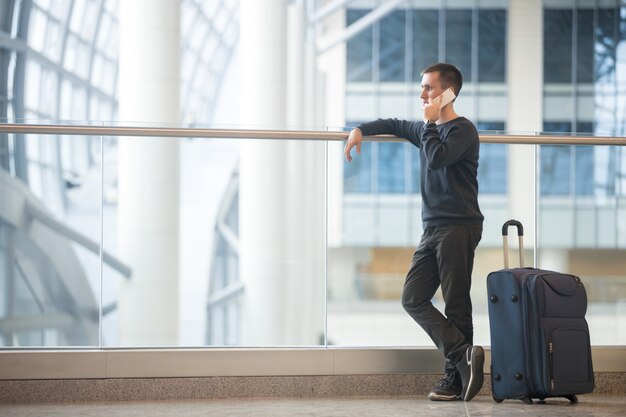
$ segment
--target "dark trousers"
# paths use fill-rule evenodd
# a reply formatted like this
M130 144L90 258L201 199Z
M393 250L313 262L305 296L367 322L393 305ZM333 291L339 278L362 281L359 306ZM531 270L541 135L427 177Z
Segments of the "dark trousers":
M483 228L452 225L428 227L424 232L419 245L413 257L411 266L404 285L402 297L402 305L409 314L427 333L446 358L446 371L454 371L457 362L461 360L467 347L473 343L472 303L470 296L471 278L475 250L481 238ZM444 314L434 307L431 300L441 285L445 308Z

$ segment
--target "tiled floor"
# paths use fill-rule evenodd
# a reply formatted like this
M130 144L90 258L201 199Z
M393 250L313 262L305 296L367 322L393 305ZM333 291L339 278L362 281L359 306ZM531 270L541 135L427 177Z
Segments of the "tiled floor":
M561 399L553 399L531 405L527 405L519 401L506 401L498 405L489 397L476 397L472 402L432 402L422 398L400 397L365 398L265 399L245 399L170 401L62 403L13 405L0 405L0 416L6 417L53 416L73 417L78 416L115 416L148 417L171 416L249 416L294 417L298 416L359 417L371 417L417 416L421 417L498 416L506 417L525 416L548 416L552 417L579 416L617 417L626 415L626 396L606 396L582 395L578 404L573 404Z

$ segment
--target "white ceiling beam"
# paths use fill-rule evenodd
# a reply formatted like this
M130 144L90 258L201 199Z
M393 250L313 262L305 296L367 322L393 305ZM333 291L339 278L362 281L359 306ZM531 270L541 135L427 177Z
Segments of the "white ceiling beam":
M399 4L407 2L404 0L390 0L385 2L372 11L337 34L329 38L324 39L317 43L317 51L320 55L328 51L338 45L347 41L356 35L384 17L395 9Z

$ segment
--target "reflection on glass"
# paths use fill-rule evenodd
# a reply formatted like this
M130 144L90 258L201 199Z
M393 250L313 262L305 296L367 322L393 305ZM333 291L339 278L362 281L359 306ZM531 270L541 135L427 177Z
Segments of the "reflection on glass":
M309 346L324 343L325 171L325 142L183 140L168 138L94 138L23 136L3 136L2 153L0 221L0 340L3 346L265 346L286 345ZM100 229L105 250L100 254Z
M419 190L413 186L415 148L405 143L370 143L357 163L325 174L326 144L301 141L213 140L68 137L4 135L0 175L0 340L3 346L307 346L323 344L350 346L431 345L429 339L403 311L399 301L406 270L421 233ZM588 314L593 344L624 344L626 245L626 151L623 147L540 145L538 155L538 201L526 212L512 214L510 203L518 191L536 180L525 167L534 166L532 158L514 167L505 161L520 157L520 145L482 144L481 149L480 204L486 218L483 238L476 255L473 291L476 343L489 344L484 279L490 271L501 268L501 223L514 215L532 219L536 208L538 227L538 266L579 275L586 285L589 302ZM177 228L173 238L163 232L159 214L174 197ZM159 256L149 254L163 242L173 248L161 255L169 262L178 256L175 274L160 276ZM133 184L125 175L153 169L160 175L154 183ZM143 163L128 165L119 143L133 146ZM155 339L146 329L164 330L164 316L173 323L168 339ZM172 159L179 168L177 175L153 162L153 157ZM352 177L368 177L371 188L349 187ZM177 152L157 153L159 143L176 143ZM132 230L138 250L130 250L124 231ZM528 237L526 260L532 259L533 237ZM341 145L330 156L329 161L341 161ZM133 201L122 220L123 198ZM402 171L381 175L380 166ZM100 255L100 230L104 230L104 252ZM141 259L154 267L142 274ZM176 193L165 192L173 177ZM530 235L535 228L525 220ZM443 308L439 294L434 303ZM326 296L323 277L328 276Z
M88 137L64 137L29 135L5 135L0 136L2 155L0 171L0 338L1 346L99 346L100 240L100 169L99 140ZM104 261L123 269L114 259L106 257Z
M541 194L538 207L539 219L539 262L542 268L570 272L581 277L587 289L588 303L587 318L590 324L592 344L616 344L623 345L626 341L626 335L623 331L626 301L626 224L624 220L626 212L626 190L623 178L626 178L625 150L621 147L561 146L540 146L540 186Z
M118 139L105 148L105 194L110 195L104 206L104 248L125 261L133 271L128 279L118 279L105 269L103 295L105 302L119 307L103 320L104 345L109 346L250 346L318 345L324 341L324 184L325 146L324 142L240 140L189 140L127 137Z
M405 276L421 234L421 198L419 194L419 152L411 143L372 143L350 163L344 162L344 178L329 178L329 195L334 196L333 187L343 187L340 204L329 200L329 207L341 206L341 238L338 242L329 240L327 269L328 279L328 344L350 346L431 346L432 342L402 308L400 300ZM507 172L506 156L509 147L499 144L481 144L479 199L485 219L483 238L476 254L473 291L476 342L489 344L488 325L484 279L490 270L501 268L502 257L500 229L503 222L508 219L508 189L507 180L512 173ZM369 189L356 188L351 185L361 176L373 181ZM533 184L533 177L524 172L516 174L517 181ZM439 309L444 308L440 293L432 300ZM329 209L329 224L340 211Z
M599 3L580 5L573 8L571 2L552 1L544 3L543 18L544 72L544 131L565 132L591 132L602 135L620 136L624 135L623 108L626 97L623 92L624 81L620 76L624 60L624 48L626 36L623 30L619 30L625 21L624 8L615 2Z

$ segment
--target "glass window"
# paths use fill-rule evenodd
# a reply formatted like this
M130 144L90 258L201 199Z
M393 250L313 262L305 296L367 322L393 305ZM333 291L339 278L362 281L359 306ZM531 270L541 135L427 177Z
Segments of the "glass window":
M577 23L576 46L576 81L580 83L593 83L594 61L594 32L593 28L594 20L594 10L582 9L577 11Z
M353 154L353 162L348 162L344 160L344 193L367 193L372 192L372 188L371 184L372 180L372 142L362 142L362 154L355 158Z
M424 10L421 9L413 11L413 32L412 36L413 72L413 79L417 81L421 80L420 72L432 64L438 62L439 28L438 30L439 20L439 12L436 10ZM431 45L434 47L422 47L425 45Z
M230 248L229 248L227 243L222 236L218 236L216 245L213 275L213 290L214 292L224 288L228 285L229 278L228 261Z
M482 194L506 194L508 181L507 158L507 152L508 146L504 144L481 144L478 173L479 192ZM504 122L478 122L476 128L480 131L493 131L504 130Z
M484 143L480 145L480 158L478 162L478 191L482 194L506 194L508 181L507 156L508 145L494 143ZM489 131L504 130L504 122L479 122L476 127L481 131Z
M43 48L40 52L41 52L49 58L56 62L61 58L61 53L64 39L63 38L64 35L63 28L57 21L51 20L47 20L45 38L42 42Z
M238 191L233 199L232 206L227 215L225 221L226 225L237 235L239 235L239 215L238 217L239 209L239 196Z
M617 11L610 9L597 9L597 24L595 28L595 34L596 38L595 45L595 52L596 80L607 82L613 80L615 69L616 50L618 44L616 39L619 35L619 24L626 21L624 18L618 19ZM624 40L624 32L620 38Z
M598 181L595 177L595 161L597 157L592 146L546 146L541 146L541 195L564 195L574 193L579 196L594 195L594 182ZM552 122L543 124L547 133L572 133L571 122ZM576 123L576 133L588 133L592 131L592 123Z
M116 28L111 15L105 14L101 18L100 25L100 29L98 32L96 37L97 41L96 45L98 49L103 51L106 55L110 57L110 52L113 52L109 48L110 41L112 37L113 32Z
M95 32L97 25L98 15L100 11L100 2L95 0L89 0L86 5L85 17L83 19L81 31L84 38L90 43L91 43L95 36Z
M43 51L46 44L46 28L47 26L46 17L43 12L36 7L33 7L31 11L30 18L29 30L28 39L29 45L34 49L38 51Z
M572 11L563 9L546 9L544 12L544 82L549 83L568 83L572 81Z
M391 13L381 20L380 27L380 81L404 81L405 77L405 55L406 39L405 35L406 21L406 12L399 10Z
M456 66L467 79L471 73L472 37L472 10L460 10L454 9L445 11L445 26L446 30L445 51L445 61Z
M570 172L571 148L568 146L542 146L540 153L540 191L541 195L566 195L570 194Z
M92 77L91 81L94 86L103 89L104 85L103 81L104 71L104 59L102 55L98 53L95 53L93 59L93 65L91 77Z
M410 189L409 187L411 193L419 193L421 188L420 185L420 168L421 164L420 159L420 149L412 144L407 144L408 148L408 152L410 153L411 168Z
M67 45L65 49L65 53L63 59L64 59L63 66L69 70L73 72L76 68L77 56L79 52L79 44L78 40L74 35L70 34L67 38Z
M68 11L72 6L73 0L55 0L50 2L48 7L46 8L53 17L63 22L68 16Z
M506 52L505 48L506 40L506 10L493 10L479 9L478 14L479 23L478 24L478 82L505 82L505 68Z
M28 60L26 63L26 78L28 81L24 87L24 100L25 106L32 108L37 108L39 103L39 96L41 89L40 84L41 72L42 70L40 65L32 60Z
M594 179L594 150L593 146L578 146L573 148L575 149L576 164L575 169L576 176L575 181L575 193L579 196L586 196L593 195Z
M42 70L41 85L41 91L46 93L44 94L40 94L40 98L41 102L39 108L40 111L49 117L56 114L57 110L57 90L59 81L58 74L47 68Z
M625 26L626 18L626 8L617 8L613 9L599 8L597 11L595 31L595 70L594 75L595 79L594 94L595 105L594 126L596 134L606 134L620 136L624 135L624 118L623 111L618 110L623 106L626 96L623 92L624 87L622 77L618 76L620 65L619 63L624 61L624 41L626 34Z
M576 124L576 133L583 134L593 134L594 130L593 129L593 122L584 122L578 121Z
M405 143L395 142L391 143L378 143L378 192L383 193L405 193L404 182L405 174L404 167L405 157L404 153L405 147Z
M69 25L70 30L76 33L80 33L81 26L85 18L85 14L86 0L74 0L71 11L71 15Z
M77 45L77 55L75 65L75 73L80 77L86 80L89 76L89 61L91 57L91 51L90 46L83 41L79 41Z
M352 38L347 43L347 81L372 81L372 63L373 57L372 53L373 35L373 31L371 27L362 31ZM347 12L347 27L368 13L368 10L349 9Z
M551 146L547 145L540 148L540 191L541 195L569 195L571 190L570 183L571 148L567 146ZM544 131L548 133L572 133L571 122L544 122Z
M480 156L478 172L479 193L483 194L506 194L508 177L507 166L507 146L504 144L482 144L480 148Z
M108 61L106 64L104 73L105 77L104 82L104 90L110 92L112 95L115 91L117 79L117 62Z

